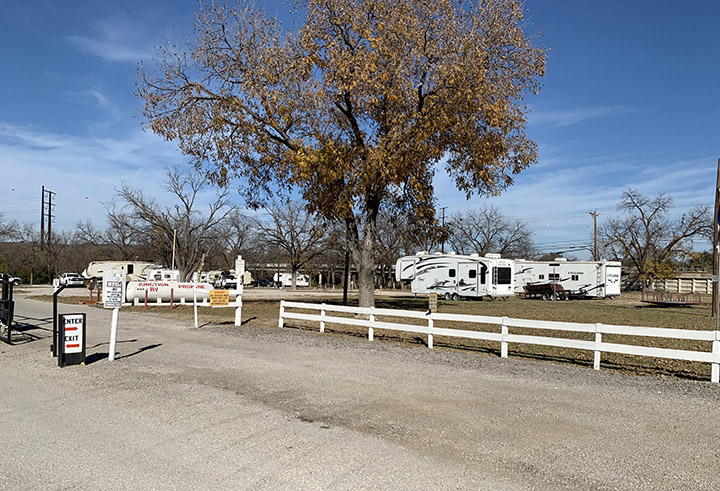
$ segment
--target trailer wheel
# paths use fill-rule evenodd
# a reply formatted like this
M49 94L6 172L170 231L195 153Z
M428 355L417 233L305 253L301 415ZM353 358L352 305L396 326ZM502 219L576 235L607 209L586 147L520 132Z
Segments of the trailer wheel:
M448 301L452 300L452 294L450 292L446 292L444 296L445 300L449 300Z
M451 297L452 301L458 301L460 298L458 294L457 293L453 293Z
M550 300L550 295L546 293L544 294L542 294L542 299L548 301L546 300Z

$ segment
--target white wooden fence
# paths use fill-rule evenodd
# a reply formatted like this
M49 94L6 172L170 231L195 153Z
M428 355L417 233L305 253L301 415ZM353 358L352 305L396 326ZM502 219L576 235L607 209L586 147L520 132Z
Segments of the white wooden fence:
M415 311L373 308L363 308L321 304L281 301L279 317L279 328L284 327L286 319L320 322L320 332L324 332L327 323L368 327L368 340L373 341L375 328L416 333L427 335L427 346L433 348L433 336L443 336L499 342L501 350L501 357L508 358L508 345L512 343L541 345L594 351L594 370L600 370L601 353L615 353L707 363L711 364L711 382L720 383L720 332L616 325L543 321L511 318L440 313L426 313ZM696 351L603 342L603 334L704 341L711 343L711 351ZM594 341L509 333L510 328L519 328L586 333L594 334ZM434 327L435 321L447 321L500 326L500 332L479 331ZM425 320L424 325L402 323L402 319ZM398 322L377 321L377 317L401 318ZM331 313L342 313L359 315L368 318L337 316ZM319 311L319 315L288 310L288 309Z

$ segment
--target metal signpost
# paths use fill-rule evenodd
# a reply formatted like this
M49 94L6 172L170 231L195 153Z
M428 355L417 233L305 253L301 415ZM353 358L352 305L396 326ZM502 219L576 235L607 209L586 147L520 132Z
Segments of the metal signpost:
M245 262L240 255L238 255L235 264L235 268L237 279L237 284L236 288L237 292L236 297L236 302L235 319L234 326L242 326L241 316L242 318L242 297L244 285Z
M111 327L111 334L108 360L113 361L115 358L115 351L117 336L119 310L122 305L125 294L125 272L121 269L111 269L110 265L106 263L103 273L103 304L104 308L113 308Z

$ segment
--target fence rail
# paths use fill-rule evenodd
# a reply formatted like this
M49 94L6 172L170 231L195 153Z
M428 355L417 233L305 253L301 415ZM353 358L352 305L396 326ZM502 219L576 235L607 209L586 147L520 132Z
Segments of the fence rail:
M508 347L510 343L539 345L586 350L594 352L593 369L600 370L601 353L612 353L699 362L711 364L711 382L720 383L720 333L713 331L705 331L633 326L545 321L500 317L439 313L426 313L415 311L373 308L363 308L299 302L281 301L278 327L283 328L287 319L319 322L321 333L325 331L326 324L342 324L368 328L368 340L373 341L375 329L382 329L415 333L427 335L427 348L433 348L433 336L444 336L487 341L500 343L501 358L508 358ZM601 340L604 334L711 342L711 351L699 351L652 347L628 344L611 343ZM510 328L519 328L594 334L594 340L583 340L551 337L539 335L510 333ZM494 332L435 327L436 321L445 321L500 326L500 332ZM377 317L423 320L425 324L410 324L399 322L378 321ZM331 313L353 314L362 317L342 317ZM300 312L294 310L319 311L319 314Z

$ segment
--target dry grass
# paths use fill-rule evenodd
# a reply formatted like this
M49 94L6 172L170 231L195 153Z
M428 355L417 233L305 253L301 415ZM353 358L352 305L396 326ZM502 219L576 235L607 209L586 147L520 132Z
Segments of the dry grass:
M715 321L710 315L709 296L704 298L701 306L666 308L641 303L639 293L630 292L612 300L580 300L552 302L518 297L506 300L450 302L439 300L439 312L570 322L611 324L699 330L715 330ZM708 364L604 353L602 357L602 369L707 380L711 370ZM513 356L592 366L593 353L588 351L529 345L510 345L509 355ZM243 326L256 326L269 327L277 325L279 310L279 299L245 299L243 303ZM704 351L710 351L710 343L678 340L605 335L603 341L668 348ZM433 344L440 348L470 350L499 356L499 343L494 343L436 336ZM377 295L376 307L422 311L427 310L427 298L410 296L398 297ZM139 307L124 307L126 311L145 312L149 315L161 315L193 324L193 307L177 306L172 310L167 306ZM198 307L200 325L234 325L234 308ZM426 345L426 338L417 334L377 329L374 338L392 342ZM328 324L325 331L330 334L367 337L367 329L348 325ZM441 327L499 332L499 326L440 322L434 325ZM533 334L554 337L593 340L592 334L532 330ZM338 296L316 297L296 300L315 303L342 304ZM319 330L319 323L291 321L287 324L294 328ZM58 297L62 303L77 303L83 300L78 297ZM413 323L411 319L377 318L381 321ZM531 330L511 329L512 333L525 334ZM51 302L51 296L32 297ZM357 306L357 298L351 298L349 304Z

